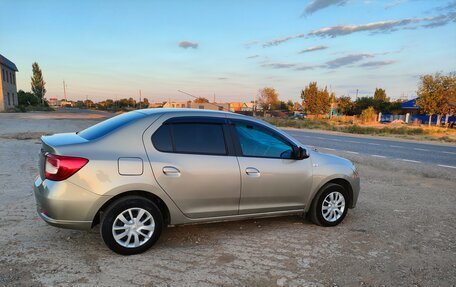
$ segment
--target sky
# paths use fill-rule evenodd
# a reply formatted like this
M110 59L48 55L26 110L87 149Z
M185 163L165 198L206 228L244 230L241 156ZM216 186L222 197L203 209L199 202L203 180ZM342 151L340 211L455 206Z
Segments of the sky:
M349 96L355 99L357 91L359 96L372 95L376 87L384 88L390 98L414 98L420 75L438 72L448 73L456 70L456 0L382 0L238 1L90 1L0 0L0 53L18 66L17 81L18 88L29 92L33 61L39 63L46 83L47 97L63 98L63 81L67 82L67 98L74 100L89 98L95 101L133 97L139 99L139 89L150 102L191 100L190 96L177 92L180 90L220 102L253 100L261 87L273 87L278 91L280 99L298 101L302 89L312 81L316 81L320 87L326 86L338 96Z

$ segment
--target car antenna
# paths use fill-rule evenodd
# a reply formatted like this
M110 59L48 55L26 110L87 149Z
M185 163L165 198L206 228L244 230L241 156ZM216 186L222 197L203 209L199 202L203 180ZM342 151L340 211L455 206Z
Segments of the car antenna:
M227 110L222 106L217 105L214 103L207 102L209 103L207 104L210 104L219 108L220 109L221 107L221 109L226 111L231 112L229 109ZM194 98L196 99L199 98L191 94L181 90L176 90L179 92L185 94Z

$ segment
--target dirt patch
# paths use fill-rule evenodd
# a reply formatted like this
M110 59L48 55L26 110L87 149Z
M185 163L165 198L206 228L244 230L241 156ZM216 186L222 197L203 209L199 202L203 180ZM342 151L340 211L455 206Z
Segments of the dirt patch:
M44 132L23 132L19 133L14 133L4 134L0 135L0 138L6 139L25 140L36 140L41 138L41 136L48 135L50 135L50 133Z

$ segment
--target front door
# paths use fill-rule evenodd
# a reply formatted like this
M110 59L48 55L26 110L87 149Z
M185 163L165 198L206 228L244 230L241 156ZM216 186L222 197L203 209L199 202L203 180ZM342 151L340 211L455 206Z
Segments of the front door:
M238 158L241 174L241 187L240 214L257 213L275 211L280 211L300 209L304 208L311 189L312 181L312 165L310 159L297 160L293 158L293 144L280 134L268 127L253 122L241 120L234 120L233 131L237 135L235 138L241 155Z

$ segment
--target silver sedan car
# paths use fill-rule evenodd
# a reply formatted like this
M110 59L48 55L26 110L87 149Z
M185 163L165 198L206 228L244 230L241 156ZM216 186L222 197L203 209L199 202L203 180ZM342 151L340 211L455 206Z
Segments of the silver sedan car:
M314 223L324 226L335 226L343 220L349 208L354 208L358 198L360 183L356 168L349 160L308 149L288 134L262 121L249 117L227 112L181 109L145 109L118 115L79 132L43 136L40 157L40 174L35 178L34 189L38 213L42 219L53 226L75 229L89 229L99 224L102 237L107 246L115 252L126 255L140 253L148 249L156 242L165 226L171 225L297 214L306 214Z

